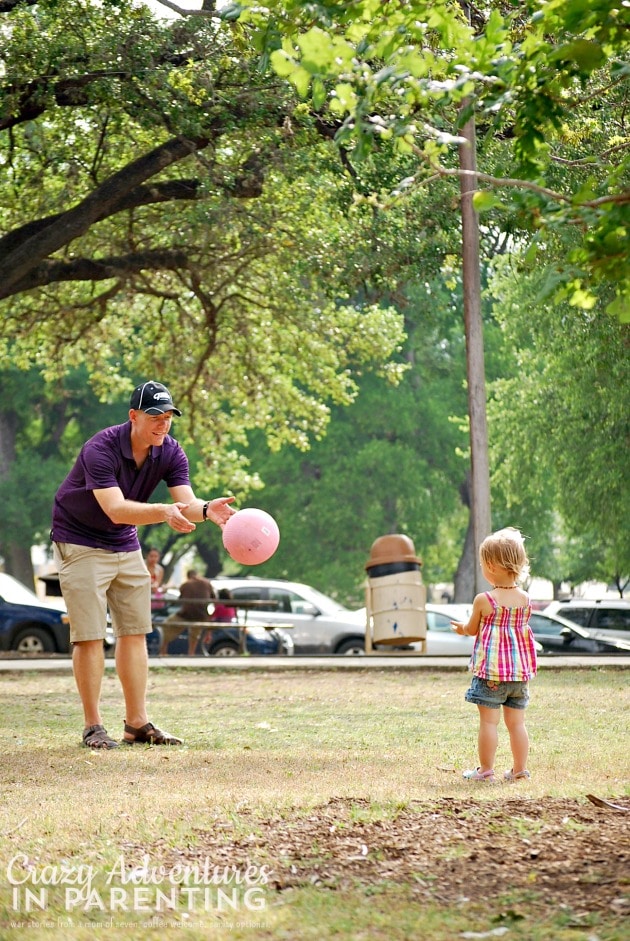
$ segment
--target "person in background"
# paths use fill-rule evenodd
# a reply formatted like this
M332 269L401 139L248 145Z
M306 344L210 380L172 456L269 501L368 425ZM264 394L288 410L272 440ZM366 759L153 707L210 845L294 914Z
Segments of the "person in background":
M160 563L161 559L161 553L157 548L151 547L148 551L144 561L151 578L151 610L161 610L165 607L164 592L162 585L164 577L164 569Z
M204 630L203 622L211 622L212 616L208 610L210 602L216 598L216 594L210 581L200 576L196 570L190 569L187 573L187 579L180 587L180 601L184 602L179 610L165 619L161 625L162 639L159 656L167 656L169 644L187 628L188 632L188 656L194 656L201 635Z
M145 563L150 575L151 592L154 593L162 587L164 576L164 569L160 563L161 557L160 551L154 547L150 547L145 558Z
M214 607L214 613L212 617L212 621L221 622L233 622L237 621L237 611L236 607L232 606L227 603L232 599L232 595L229 589L223 588L218 591L218 600Z
M479 552L482 575L493 586L491 591L478 594L474 599L471 617L467 624L451 621L455 633L475 636L470 666L473 675L470 687L465 696L466 701L477 704L480 722L478 737L479 767L464 772L463 777L472 781L494 781L494 765L498 742L498 729L501 708L508 731L513 761L512 768L503 775L505 780L512 781L530 778L528 767L529 739L525 721L525 710L529 700L529 679L535 675L537 667L535 640L529 621L532 608L528 594L519 587L518 582L527 577L529 566L522 533L511 527L496 532L482 541Z
M237 623L237 609L227 603L232 597L231 592L225 588L221 588L218 593L218 599L214 606L214 611L210 620L221 624L232 623ZM213 630L207 630L202 639L202 644L205 648L209 648L212 642L213 634Z
M191 487L188 459L181 445L169 434L174 416L181 416L166 385L150 379L137 386L131 396L127 422L102 429L85 443L54 499L51 536L54 556L70 621L73 671L84 714L83 744L89 748L110 749L121 744L110 736L102 722L100 703L104 664L104 639L108 607L117 639L115 657L125 703L123 744L179 745L182 740L157 728L147 716L148 655L146 637L152 630L150 576L141 554L137 526L164 523L177 533L189 533L207 519L222 527L233 513L232 496L205 500L197 497ZM148 503L160 482L165 481L172 502Z

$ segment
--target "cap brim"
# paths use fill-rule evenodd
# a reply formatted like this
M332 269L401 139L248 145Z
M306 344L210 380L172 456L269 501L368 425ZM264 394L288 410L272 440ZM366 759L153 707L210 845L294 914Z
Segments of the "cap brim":
M181 417L181 411L176 408L172 405L168 405L163 408L157 406L153 406L147 409L142 409L147 414L155 416L163 414L167 412L172 412L177 416Z

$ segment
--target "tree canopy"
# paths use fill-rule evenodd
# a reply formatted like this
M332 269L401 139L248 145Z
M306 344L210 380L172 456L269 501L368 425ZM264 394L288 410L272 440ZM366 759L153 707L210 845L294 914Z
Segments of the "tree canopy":
M561 309L534 299L539 297L540 272L520 272L517 280L514 275L515 260L505 258L499 266L492 284L494 315L500 323L513 364L491 387L490 413L493 423L493 485L501 506L516 517L535 539L538 569L553 580L563 579L578 582L597 575L607 581L622 583L630 571L630 475L627 458L630 441L630 387L627 374L628 330L611 318L583 312L578 315L565 304Z
M499 137L510 141L509 158L501 166L484 160L481 146L476 208L493 214L506 208L530 234L531 250L544 262L548 234L567 228L575 232L575 240L549 278L548 290L579 308L592 309L602 288L608 312L630 322L629 222L630 218L630 134L626 119L630 87L628 6L619 0L549 0L545 4L492 2L473 5L455 0L353 0L349 3L239 0L223 10L223 15L259 25L259 41L277 73L289 80L314 109L338 121L337 139L358 161L385 139L392 139L399 150L417 155L417 167L411 175L399 180L395 192L429 184L438 177L463 173L453 162L454 145L461 143L460 127L474 113L484 141Z
M0 350L17 365L37 364L52 381L79 364L89 363L90 382L104 399L133 386L135 377L160 374L185 404L188 428L205 460L207 485L248 486L248 474L231 446L250 428L263 428L274 446L286 441L302 446L326 427L330 404L351 401L357 389L352 374L361 367L384 369L395 382L398 369L387 365L402 339L402 320L392 308L352 302L338 276L338 261L355 234L344 217L334 185L343 168L331 158L332 146L311 122L300 122L289 84L261 72L238 27L205 19L166 24L126 0L98 5L79 0L43 1L33 6L4 6L5 71L1 78L0 155L3 177L0 216ZM207 438L200 439L201 418Z
M27 506L20 496L0 513L5 557L18 537L27 545L47 527L47 503L83 435L124 417L130 388L149 374L169 384L185 408L177 430L193 460L196 486L252 494L265 480L264 504L283 519L283 539L273 569L352 597L372 537L400 528L414 537L429 579L451 580L466 526L467 448L461 307L458 146L462 123L474 113L477 130L486 351L492 393L490 435L496 521L524 525L550 578L594 570L627 575L627 547L619 534L627 507L622 492L627 475L610 440L626 441L625 412L628 296L628 25L624 5L606 0L464 6L454 2L289 2L214 4L166 23L128 0L41 0L35 3L0 2L0 337L3 387L12 391L0 404L0 480L14 490L25 480L35 499ZM581 474L581 449L568 459L550 416L532 403L552 401L588 453L588 474ZM200 552L215 572L219 545L206 530ZM504 434L506 416L519 416L513 436Z

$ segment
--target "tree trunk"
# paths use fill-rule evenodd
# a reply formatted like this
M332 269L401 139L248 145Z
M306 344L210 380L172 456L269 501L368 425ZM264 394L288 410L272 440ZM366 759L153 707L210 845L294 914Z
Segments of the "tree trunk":
M34 588L34 577L30 549L11 540L10 534L0 534L0 552L3 558L4 569L10 574L17 578L30 588ZM16 456L16 440L19 417L14 411L0 412L0 485L5 494L8 488L7 484Z
M216 547L210 547L201 540L195 544L196 551L206 566L206 577L212 579L220 574L222 567L222 563L219 551Z
M34 590L36 589L30 548L16 543L10 542L4 546L6 571L17 579L30 589Z
M467 530L463 549L454 578L454 603L470 604L476 594L475 581L477 567L477 554L474 539L472 517L471 513Z

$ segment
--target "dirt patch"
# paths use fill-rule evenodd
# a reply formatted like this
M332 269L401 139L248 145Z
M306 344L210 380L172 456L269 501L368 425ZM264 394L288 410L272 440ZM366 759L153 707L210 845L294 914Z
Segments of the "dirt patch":
M155 845L152 849L169 865L209 858L215 866L266 865L273 870L271 885L278 891L307 884L336 890L348 885L386 883L410 886L415 895L445 906L467 901L483 904L490 900L527 900L528 907L543 911L563 905L578 915L598 911L621 916L630 913L628 892L630 799L614 799L620 810L569 799L510 799L485 802L472 797L468 800L446 798L432 802L411 802L389 813L373 808L368 800L334 799L314 809L306 815L261 817L247 810L240 812L237 823L217 818L215 828L197 831L197 845L176 851Z

